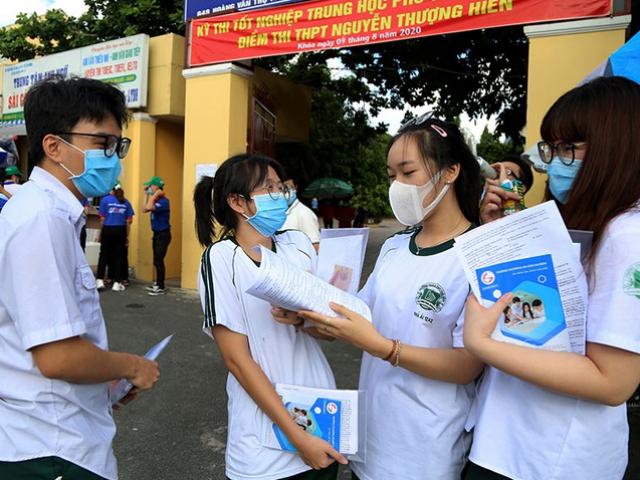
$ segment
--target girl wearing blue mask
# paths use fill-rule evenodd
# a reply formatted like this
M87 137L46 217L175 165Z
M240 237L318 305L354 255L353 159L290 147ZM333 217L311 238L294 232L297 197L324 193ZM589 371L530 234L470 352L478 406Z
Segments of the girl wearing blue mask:
M637 313L640 306L640 148L640 85L621 77L596 79L565 94L552 106L542 122L540 155L549 165L549 193L559 202L562 215L569 228L593 231L593 245L584 265L589 279L589 296L587 308L586 355L526 348L493 340L490 335L510 298L504 298L489 309L484 309L472 298L468 301L464 330L465 346L489 366L477 397L474 441L470 457L472 464L466 480L516 478L521 479L622 479L627 465L629 431L625 403L640 383L640 324Z
M199 288L204 315L204 332L213 338L230 373L227 382L229 424L226 454L226 476L231 479L335 479L337 472L337 462L346 463L345 459L326 442L307 433L292 419L274 388L274 384L281 383L323 388L335 388L333 374L315 338L296 326L274 322L270 304L245 293L259 266L261 256L253 248L261 244L300 268L315 270L316 253L308 237L299 231L278 232L286 220L288 190L282 185L283 171L276 161L262 156L238 155L224 162L216 172L215 178L205 177L197 184L194 194L197 233L200 243L205 246L199 278ZM298 451L294 453L266 448L262 443L262 428L273 423L278 425Z

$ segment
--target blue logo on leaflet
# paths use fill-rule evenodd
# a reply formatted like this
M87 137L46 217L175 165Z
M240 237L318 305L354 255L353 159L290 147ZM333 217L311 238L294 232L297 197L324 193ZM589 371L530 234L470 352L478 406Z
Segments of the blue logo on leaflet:
M289 414L296 424L303 430L328 442L338 451L340 450L341 403L340 401L332 399L319 398L311 405L306 405L290 402L286 402L285 407ZM273 430L280 446L283 450L292 451L296 451L295 447L291 444L287 438L277 425L273 424Z
M542 255L493 265L476 270L482 298L494 302L509 291L514 295L511 303L505 310L500 322L500 330L503 335L538 346L543 345L566 328L565 318L551 255Z

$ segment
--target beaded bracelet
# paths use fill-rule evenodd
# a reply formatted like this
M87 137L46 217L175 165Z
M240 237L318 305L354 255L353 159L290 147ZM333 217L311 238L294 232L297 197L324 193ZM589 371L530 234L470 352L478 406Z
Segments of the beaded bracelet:
M392 367L398 367L400 363L400 355L402 347L402 346L399 340L397 340L397 348L394 361L392 365L394 366Z
M397 340L392 340L393 344L392 348L390 352L387 356L383 358L383 361L389 361L393 358L396 353L398 347L399 341Z

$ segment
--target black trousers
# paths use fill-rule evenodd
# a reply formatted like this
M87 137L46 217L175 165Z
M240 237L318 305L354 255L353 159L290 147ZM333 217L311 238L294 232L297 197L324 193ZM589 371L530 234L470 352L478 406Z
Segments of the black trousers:
M115 282L122 282L125 277L123 269L123 258L126 253L126 243L127 239L126 226L103 226L101 232L101 244L98 264L97 275L97 279L104 279L105 275L105 271L108 267L109 277Z
M171 241L171 234L170 229L167 230L154 232L153 237L153 259L156 270L156 282L159 288L164 289L165 287L165 270L164 259L167 253L168 247Z
M509 477L507 477L489 470L475 464L471 462L469 462L466 474L466 476L464 476L464 480L509 480Z
M0 461L0 478L10 480L51 480L59 477L65 480L105 480L104 478L77 465L58 457L42 457L40 458L16 462L4 462Z
M328 467L321 470L309 470L305 472L292 476L281 479L282 480L336 480L338 472L339 466L338 462L335 462Z

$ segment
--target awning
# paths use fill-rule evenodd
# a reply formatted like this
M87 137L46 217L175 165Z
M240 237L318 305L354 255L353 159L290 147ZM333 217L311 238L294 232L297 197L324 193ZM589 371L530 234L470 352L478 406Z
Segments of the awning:
M18 135L21 136L26 136L26 126L23 120L16 120L14 121L0 121L0 140L1 140Z

